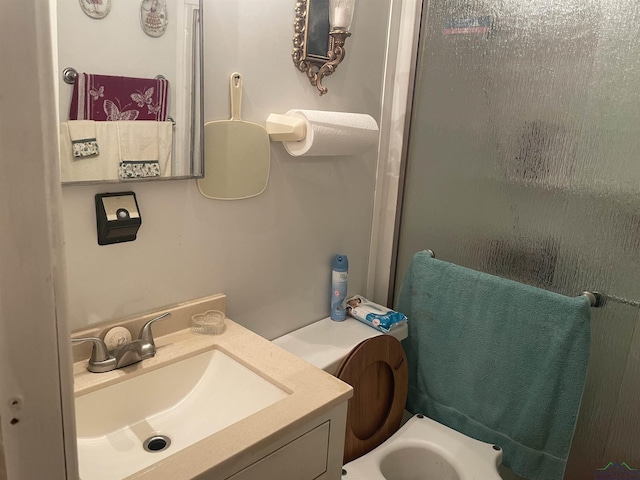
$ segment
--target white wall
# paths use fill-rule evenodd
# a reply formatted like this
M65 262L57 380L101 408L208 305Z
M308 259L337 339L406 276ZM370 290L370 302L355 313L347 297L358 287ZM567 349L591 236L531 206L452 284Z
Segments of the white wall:
M350 261L349 294L365 293L376 171L377 152L373 151L359 157L308 158L298 159L288 156L281 144L272 143L269 187L260 197L230 202L207 200L199 194L195 180L109 186L63 187L63 199L69 299L69 324L74 328L221 291L229 295L229 317L271 339L329 314L330 261L335 253L347 253ZM243 119L263 124L269 113L282 113L293 107L367 113L379 120L390 0L367 0L358 3L352 29L354 34L347 42L347 57L335 74L324 81L330 93L320 98L291 60L295 0L247 0L221 1L205 0L205 120L229 118L228 79L233 70L244 75ZM94 193L135 190L144 222L135 242L98 247L95 230Z

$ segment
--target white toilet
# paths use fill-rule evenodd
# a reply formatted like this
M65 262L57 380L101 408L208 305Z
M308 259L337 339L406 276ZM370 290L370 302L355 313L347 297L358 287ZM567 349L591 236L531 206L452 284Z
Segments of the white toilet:
M406 324L388 336L352 318L339 323L327 318L290 333L272 342L314 365L334 375L354 387L354 396L349 402L345 442L343 480L501 480L498 470L503 452L496 446L475 440L421 415L415 415L401 427L408 386L408 371L406 357L399 341L407 337Z

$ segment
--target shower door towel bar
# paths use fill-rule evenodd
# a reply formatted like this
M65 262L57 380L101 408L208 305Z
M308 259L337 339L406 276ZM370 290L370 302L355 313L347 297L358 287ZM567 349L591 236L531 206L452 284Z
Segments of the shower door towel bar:
M628 300L623 298L610 295L605 295L599 292L583 291L580 295L588 298L590 303L591 307L598 308L603 306L605 302L605 299L614 301L636 307L640 307L640 302L636 302ZM432 258L435 258L435 253L430 249L426 249L426 250Z

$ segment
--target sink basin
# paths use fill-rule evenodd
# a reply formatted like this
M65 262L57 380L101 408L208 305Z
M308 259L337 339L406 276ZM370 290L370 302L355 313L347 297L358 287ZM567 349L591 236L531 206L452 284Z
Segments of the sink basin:
M281 389L219 349L214 349L75 398L79 467L82 480L120 479L145 468L288 396L287 392ZM145 450L145 440L149 444Z

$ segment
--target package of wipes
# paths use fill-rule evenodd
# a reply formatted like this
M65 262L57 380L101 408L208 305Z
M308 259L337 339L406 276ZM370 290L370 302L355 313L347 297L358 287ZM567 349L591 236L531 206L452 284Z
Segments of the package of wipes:
M358 320L376 329L385 333L389 333L393 329L407 322L407 318L404 314L395 311L387 307L374 303L359 295L355 295L347 300L346 305L347 313Z

